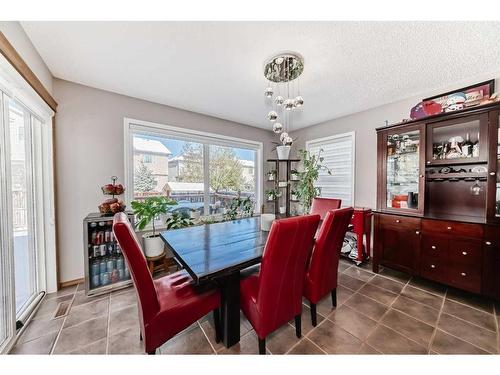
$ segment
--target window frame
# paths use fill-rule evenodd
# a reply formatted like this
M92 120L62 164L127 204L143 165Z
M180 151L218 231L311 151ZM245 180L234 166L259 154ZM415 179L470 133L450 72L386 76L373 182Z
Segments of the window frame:
M169 137L173 139L187 140L203 144L204 156L203 161L204 165L205 195L209 192L210 186L208 178L209 166L209 145L214 145L230 147L244 148L252 150L256 152L255 168L255 213L260 213L262 201L263 142L250 140L213 133L195 130L130 118L124 116L124 182L126 187L125 194L125 202L128 208L134 199L133 195L134 177L133 167L134 165L133 157L134 153L133 146L133 135L139 133L156 136ZM208 202L205 198L205 212L208 212Z
M354 207L355 205L355 189L356 171L355 166L356 146L356 142L355 131L350 132L342 133L325 137L308 140L306 141L305 146L306 150L310 151L311 146L319 144L323 144L340 138L351 137L352 144L351 153L351 174L352 178L351 189L351 206Z

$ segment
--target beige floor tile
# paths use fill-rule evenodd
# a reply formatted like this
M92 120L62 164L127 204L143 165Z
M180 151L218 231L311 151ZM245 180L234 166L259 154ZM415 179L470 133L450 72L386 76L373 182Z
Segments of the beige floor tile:
M88 354L93 355L106 354L107 341L107 337L102 339L95 342L68 353L69 354L79 354L77 355Z
M242 354L249 355L247 354L255 355L259 354L258 339L255 333L252 331L241 337L240 342L234 345L229 348L223 347L219 349L218 354L226 355L231 354Z
M351 276L351 277L355 278L364 282L368 282L370 280L374 277L374 274L370 272L361 269L357 267L350 267L350 268L343 272L343 275Z
M326 320L315 328L307 337L309 339L329 354L354 354L358 352L362 344L362 342L354 336L328 320Z
M413 277L408 284L415 287L440 296L444 296L445 292L446 292L447 288L445 285L428 280L418 277Z
M109 337L108 352L110 354L145 354L143 343L140 339L140 335L139 331L135 328L131 328L120 332L116 334Z
M405 273L395 270L388 268L383 268L379 273L379 274L384 276L406 284L409 280L410 280L411 276Z
M347 275L345 274L340 274L338 277L338 284L339 284L352 290L355 291L359 290L365 283L365 282Z
M410 286L406 286L403 290L401 294L402 295L415 301L425 304L438 310L440 310L442 306L443 302L443 297L438 296L422 290Z
M324 355L325 353L321 350L311 341L306 338L303 338L299 343L299 344L294 347L288 354L313 355Z
M64 295L49 299L43 299L40 306L34 315L33 319L48 318L53 318L59 305L62 304L69 305L73 298L73 294Z
M137 305L137 299L135 290L129 288L124 291L120 291L111 294L110 299L110 311L114 311L122 309L123 307L127 307L133 305Z
M111 311L110 316L109 331L109 335L111 336L119 332L130 328L134 328L138 333L140 330L140 326L138 308L136 305L130 305L132 306L125 307L119 310Z
M437 321L439 314L439 310L433 308L427 305L419 303L408 298L400 295L396 300L391 307L398 310L403 312L417 319L433 326L437 325Z
M431 350L432 350L440 354L488 354L487 352L471 344L450 335L438 329L431 346Z
M44 301L50 300L52 299L70 295L73 296L77 289L77 285L73 285L73 286L66 287L56 292L47 294L44 299Z
M376 321L378 321L388 309L389 307L359 293L356 293L344 303L348 306L354 310L363 314Z
M93 302L104 299L109 299L109 294L105 294L96 296L87 296L84 291L78 291L75 296L75 298L72 304L72 308L81 305L88 303Z
M494 311L493 301L489 299L476 294L471 293L453 288L449 288L447 293L446 298L457 302L460 302L467 305L484 311L489 313L493 313Z
M404 288L405 284L402 283L379 275L377 275L369 281L369 284L388 290L394 293L399 294L402 290Z
M200 327L197 325L174 337L162 345L159 352L162 354L214 354L214 351L211 346Z
M284 354L294 346L300 339L296 337L295 328L288 324L285 324L270 334L266 338L266 346L269 351L273 354Z
M107 298L74 307L72 307L68 315L64 324L64 328L67 328L91 319L106 316L106 318L108 314L108 310L109 302Z
M374 354L375 355L380 355L381 353L377 351L377 350L366 343L363 343L360 348L360 349L357 354L368 355Z
M371 298L378 302L386 305L390 305L397 297L398 295L387 290L374 286L370 284L367 284L361 288L358 292L359 293Z
M55 346L54 353L57 354L67 353L78 349L106 337L107 333L107 326L108 316L96 318L68 328L63 329Z
M21 344L17 344L10 352L10 354L50 354L52 348L57 336L57 332L53 332L30 341Z
M491 353L497 353L497 334L488 330L484 329L445 313L442 313L438 324L438 328L459 338L483 349Z
M306 335L308 333L313 329L310 311L309 307L304 306L302 312L301 325L301 329L302 335ZM317 322L318 324L325 319L321 314L317 314ZM289 322L295 329L295 321L294 319Z
M328 295L320 301L317 305L317 313L324 316L324 317L328 316L331 312L335 310L335 307L333 307L331 297L332 296ZM340 285L337 285L337 307L341 306L341 305L347 301L347 299L351 297L354 292L351 290ZM309 303L307 301L306 306L309 306Z
M378 351L384 354L426 354L428 349L411 340L391 329L381 325L380 324L369 337L366 342L367 343Z
M447 299L444 304L443 311L444 312L455 316L477 325L483 328L496 332L496 324L494 315L468 306L460 303L455 302L452 300Z
M51 333L57 333L61 328L65 318L52 319L48 318L46 319L41 319L31 320L25 330L21 337L18 339L17 344L21 344Z
M382 324L394 330L415 341L424 347L428 347L434 331L434 327L415 319L394 309L390 309L380 322Z
M364 341L369 335L377 325L376 321L375 321L360 313L346 306L341 306L328 316L328 319L334 323L362 341Z

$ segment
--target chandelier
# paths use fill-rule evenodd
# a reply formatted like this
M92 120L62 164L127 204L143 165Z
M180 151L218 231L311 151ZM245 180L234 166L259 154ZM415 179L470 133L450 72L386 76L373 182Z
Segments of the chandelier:
M304 62L302 57L295 53L284 53L276 56L269 60L265 65L264 70L267 86L264 93L267 101L271 108L266 118L271 122L274 133L280 134L280 142L285 146L291 146L293 141L289 134L293 120L293 113L304 105L304 100L300 94L300 82L299 78L303 71L304 67Z

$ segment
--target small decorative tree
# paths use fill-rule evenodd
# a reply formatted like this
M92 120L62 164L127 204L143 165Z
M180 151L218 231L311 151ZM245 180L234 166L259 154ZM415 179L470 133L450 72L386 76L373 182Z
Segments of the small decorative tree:
M157 185L157 181L152 172L142 161L136 170L134 174L134 190L137 192L147 192L151 191L155 189Z
M311 155L307 150L299 150L298 152L303 164L304 171L299 173L300 177L296 187L296 191L304 208L305 212L309 212L313 199L321 194L321 188L314 186L315 182L319 179L319 171L324 170L331 176L331 172L329 168L321 164L324 159L320 154L324 151L320 149L317 155Z

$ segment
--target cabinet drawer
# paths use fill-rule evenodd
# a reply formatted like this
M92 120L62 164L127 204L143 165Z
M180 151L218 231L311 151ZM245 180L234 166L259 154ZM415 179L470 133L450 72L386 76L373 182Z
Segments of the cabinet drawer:
M421 219L417 218L403 216L391 215L379 215L379 222L381 226L388 227L405 229L416 230L414 231L420 230Z
M449 246L448 252L451 262L464 265L476 266L479 272L481 270L482 260L482 244L476 241L462 240L451 240Z
M449 221L433 220L422 220L422 231L425 233L440 234L442 235L448 233L452 235L457 236L472 238L476 238L477 240L481 240L483 235L483 227L479 224L474 224L454 222Z
M445 282L447 278L446 262L444 259L437 257L423 255L421 259L420 270L420 275L431 280L441 282Z
M486 244L489 246L496 247L500 248L500 226L487 225L485 229L485 236L484 236Z
M422 242L422 252L423 256L446 259L448 251L448 246L449 240L444 237L425 235L424 234Z
M467 265L455 263L450 263L448 270L448 283L451 285L461 289L476 293L481 293L481 268L476 266L471 265Z

